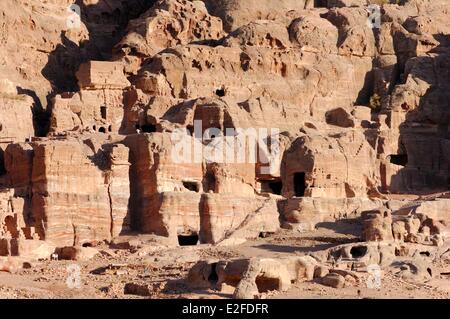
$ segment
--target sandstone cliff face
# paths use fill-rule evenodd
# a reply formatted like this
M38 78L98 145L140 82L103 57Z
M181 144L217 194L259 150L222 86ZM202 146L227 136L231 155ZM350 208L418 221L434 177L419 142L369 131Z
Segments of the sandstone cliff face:
M15 198L23 200L23 209L24 225L11 237L16 238L23 236L28 239L34 238L24 235L30 227L36 232L38 238L59 245L80 245L86 242L108 240L130 229L130 219L128 211L129 193L129 173L128 150L123 144L102 144L87 137L84 141L73 140L37 141L30 144L15 144L8 147L5 154L10 186L15 191L11 201ZM22 216L18 210L18 216Z
M88 38L88 32L85 26L76 30L69 30L66 25L66 20L69 15L66 9L74 2L67 0L57 0L43 2L39 1L7 0L0 3L0 9L2 17L1 25L2 43L0 47L2 59L1 64L2 78L7 74L8 79L25 92L32 91L45 103L45 96L53 90L52 85L61 85L64 90L72 89L69 79L73 79L80 56L81 50L77 47ZM56 65L49 63L53 59L59 61L54 61ZM59 59L58 55L64 59Z
M381 8L380 27L372 28L368 22L367 5L378 1L241 0L199 1L175 0L143 1L81 2L81 28L67 29L62 13L71 2L54 0L37 5L34 1L20 2L24 11L12 16L8 0L0 5L3 12L0 73L9 78L0 83L0 220L5 239L43 240L56 245L74 245L112 239L131 230L165 236L175 243L178 236L197 236L201 243L218 243L256 237L261 233L276 231L281 224L285 227L313 228L316 224L388 205L387 195L436 193L448 190L450 166L449 118L450 48L447 1L409 0L400 5L386 4ZM253 146L244 145L237 135L226 133L231 129L258 130L263 134L254 147L259 151L268 147L264 142L279 132L279 158L267 170L267 153L261 152L252 160L228 162L205 158L205 152L241 142L240 149L247 158ZM46 137L33 137L44 128ZM48 114L48 125L42 123L42 115ZM205 136L210 129L216 129L215 136ZM24 55L15 54L18 44ZM180 155L179 151L188 151L187 158Z
M33 0L4 0L0 5L0 11L2 16L0 50L2 58L0 65L2 75L8 74L7 78L25 91L38 95L44 107L48 104L45 99L49 93L57 92L72 91L77 89L75 74L80 64L87 60L96 60L101 59L103 55L111 55L110 50L121 35L120 31L128 21L150 6L154 2L143 0L119 1L110 2L85 0L80 1L64 0L50 0L45 2ZM81 19L74 19L73 12L69 7L74 4L78 5L81 10Z

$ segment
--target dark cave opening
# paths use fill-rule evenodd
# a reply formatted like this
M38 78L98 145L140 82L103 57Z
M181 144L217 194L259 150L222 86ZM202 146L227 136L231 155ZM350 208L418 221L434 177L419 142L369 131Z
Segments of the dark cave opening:
M194 246L198 244L199 238L198 234L191 234L187 235L178 235L178 240L179 246Z
M258 236L258 238L267 238L274 233L268 232L260 232Z
M107 107L105 106L101 106L100 109L100 111L102 119L106 119L107 117Z
M271 189L273 194L281 195L281 193L283 185L281 181L273 181L268 183L269 188Z
M263 192L267 192L278 195L281 195L283 185L281 180L271 180L269 181L261 181L261 191Z
M389 159L390 163L397 165L404 166L406 166L408 162L408 158L407 154L400 154L396 155L389 155Z
M100 127L99 130L100 133L106 133L106 129L104 127Z
M256 279L256 283L258 290L259 293L261 293L278 290L280 286L280 280L277 278L270 278L262 276L258 276Z
M143 126L137 124L136 126L135 126L137 130L139 130L143 133L153 133L157 132L157 130L156 125L148 124L146 124L142 125Z
M182 183L184 187L185 188L191 191L199 193L199 186L197 182L185 181L182 182Z
M295 196L298 197L302 197L305 195L306 185L306 177L304 172L299 172L294 174L294 186Z
M203 185L203 191L207 193L210 192L216 192L216 178L214 173L210 171L209 170L206 174L202 183Z
M223 88L219 88L221 89L217 89L215 93L216 93L216 95L220 97L224 97L225 95L225 89Z
M327 4L328 0L314 0L314 7L317 8L327 8Z
M448 189L450 189L450 172L449 170L447 179Z
M354 258L360 258L366 255L367 251L367 247L365 246L355 246L351 248L350 253L353 259Z
M211 271L209 277L208 275L208 280L211 284L215 285L218 281L217 267L217 263L212 263L211 266Z
M0 176L2 176L6 174L7 173L5 165L4 156L4 152L0 147Z
M143 132L148 133L153 133L157 131L156 129L156 125L146 124L148 125L143 125L141 128Z

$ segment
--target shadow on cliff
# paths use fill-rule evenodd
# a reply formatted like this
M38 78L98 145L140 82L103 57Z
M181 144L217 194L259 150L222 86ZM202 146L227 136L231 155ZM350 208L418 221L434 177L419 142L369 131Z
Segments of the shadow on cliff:
M60 35L60 42L48 56L48 61L40 72L51 85L51 90L46 97L46 107L36 101L36 93L30 90L23 89L24 94L32 96L35 101L34 119L37 136L47 136L50 126L52 101L55 96L64 92L77 92L79 88L75 74L81 64L90 60L110 60L113 46L121 39L125 32L129 21L139 16L152 6L155 0L100 0L87 4L87 0L76 0L74 4L79 6L81 12L80 17L81 21L87 30L86 40L79 41L72 39L67 31L61 30ZM90 160L101 169L105 170L105 160L102 154L96 154ZM128 207L131 207L134 198L130 197ZM132 219L130 208L126 219ZM126 228L120 234L126 233ZM130 186L130 191L134 190Z
M37 111L36 120L40 126L48 129L40 129L39 136L44 136L48 133L49 121L51 111L52 99L58 94L65 92L74 92L79 90L78 84L75 74L81 64L90 60L110 60L113 46L121 39L125 32L128 22L132 19L136 18L148 9L156 0L121 0L114 1L100 0L92 4L87 5L84 0L76 0L74 4L79 6L81 10L81 22L86 26L88 33L88 39L80 42L76 43L69 39L65 30L61 31L60 36L61 40L54 50L49 54L47 63L41 71L41 74L48 80L51 85L52 89L48 94L46 98L47 107Z
M47 131L48 131L49 117L44 108L41 101L35 91L18 86L16 88L18 94L30 96L33 100L32 110L33 118L33 124L34 132L35 136L45 136Z
M100 0L92 4L86 5L84 0L76 0L74 4L79 7L81 13L80 17L82 24L86 27L88 35L87 40L82 41L78 44L70 40L66 35L66 31L60 31L61 43L50 53L47 65L43 68L42 73L51 84L55 93L60 93L68 91L74 91L78 89L75 73L81 63L90 60L109 60L111 57L112 48L124 35L129 21L136 18L148 9L155 1L153 0L127 0L113 1Z
M449 130L450 112L448 105L450 98L450 35L437 34L432 36L440 44L429 52L434 54L414 58L414 64L406 63L405 69L400 70L403 74L399 84L405 84L408 76L413 76L417 83L424 82L429 85L425 95L421 96L417 107L408 104L407 98L400 107L406 114L406 118L400 125L399 148L396 153L389 156L390 162L401 167L396 174L391 177L390 191L394 193L405 193L419 195L446 191L450 189L450 134Z

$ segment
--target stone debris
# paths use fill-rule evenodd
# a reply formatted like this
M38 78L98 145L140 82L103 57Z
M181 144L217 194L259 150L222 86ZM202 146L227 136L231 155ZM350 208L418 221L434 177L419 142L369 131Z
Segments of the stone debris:
M142 296L147 297L152 295L153 289L153 288L148 286L148 285L143 284L131 283L126 283L124 287L124 293L127 294Z
M16 260L12 259L13 258L0 257L0 272L4 272L15 273L18 271L19 267L19 266Z
M96 249L91 247L80 247L67 246L67 247L56 248L56 254L58 255L58 259L63 260L67 260L82 261L89 260L95 257L100 252Z
M363 238L367 241L391 241L394 239L399 242L405 242L437 246L441 246L450 233L447 219L443 216L443 220L439 220L420 213L413 213L406 216L400 215L393 217L391 212L387 210L377 210L372 212L368 212L367 216L365 220Z
M433 278L435 275L431 265L425 261L418 259L414 259L412 260L398 260L391 264L391 268L392 267L395 274L399 276L403 279L407 281L414 282L425 282Z
M450 137L449 133L450 67L450 3L446 0L367 1L363 0L182 0L76 1L83 14L67 20L80 25L68 27L66 19L68 0L2 0L0 4L0 215L0 271L28 275L41 268L74 262L90 266L88 279L119 276L127 279L125 288L104 284L99 291L109 298L126 294L149 297L156 286L137 283L136 278L163 277L164 287L158 293L187 293L187 289L221 290L237 298L265 298L306 285L321 284L322 289L359 287L373 265L405 281L422 282L439 279L437 273L447 273L450 233ZM373 25L368 8L372 4L380 5L380 25ZM157 263L144 273L128 265ZM265 253L253 252L248 246L260 243ZM334 234L319 235L325 228ZM127 267L108 266L127 262Z

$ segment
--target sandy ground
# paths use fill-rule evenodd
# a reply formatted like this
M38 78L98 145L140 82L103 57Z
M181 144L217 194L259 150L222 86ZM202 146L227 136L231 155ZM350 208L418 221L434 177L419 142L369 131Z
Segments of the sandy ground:
M267 257L274 258L290 255L302 255L327 249L340 244L359 241L356 235L358 226L350 222L342 222L338 231L325 225L312 232L299 234L284 230L265 238L260 238L237 246L215 247L207 245L188 246L164 249L153 244L144 236L138 236L142 244L139 248L112 249L106 245L96 247L101 253L87 262L63 261L44 261L32 262L29 269L23 269L15 274L0 272L0 298L193 298L231 298L233 291L197 290L191 290L185 279L188 271L198 260L211 259L226 259L256 257ZM441 262L433 265L438 271L434 279L424 283L409 283L388 272L383 273L381 289L368 289L364 280L349 287L338 289L325 286L317 282L303 282L294 284L287 292L271 292L263 294L262 298L450 298L450 262ZM128 282L150 287L146 297L125 293L125 286ZM70 280L74 275L72 265L79 266L81 280Z

